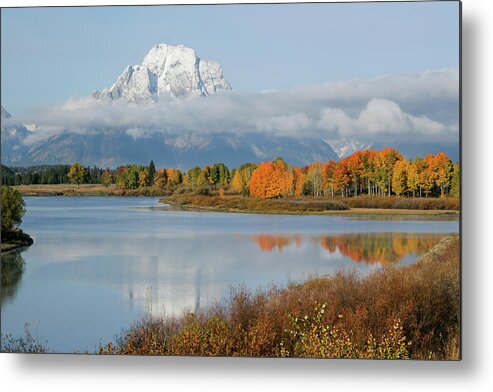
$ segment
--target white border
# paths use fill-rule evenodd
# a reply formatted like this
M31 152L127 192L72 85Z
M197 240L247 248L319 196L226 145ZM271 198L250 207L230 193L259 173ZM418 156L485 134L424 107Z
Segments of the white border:
M492 82L493 2L484 0L463 0L463 243L463 360L459 362L420 362L292 360L259 359L111 357L64 355L12 355L0 354L0 384L3 391L41 390L45 388L51 391L136 391L146 392L172 390L254 391L259 390L286 391L351 390L366 391L487 391L493 385L492 368L493 345L492 300L493 259L488 248L493 230L490 223L493 194L492 157ZM67 0L49 1L0 0L0 6L127 4L140 4L134 1L71 1ZM146 0L143 4L166 4L174 1ZM180 3L208 3L204 1L184 0ZM219 0L215 3L231 3Z

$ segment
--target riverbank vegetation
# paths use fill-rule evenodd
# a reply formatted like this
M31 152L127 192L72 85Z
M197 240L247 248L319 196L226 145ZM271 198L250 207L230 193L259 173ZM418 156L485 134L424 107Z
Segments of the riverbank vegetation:
M113 342L100 346L99 353L106 354L229 356L276 357L369 358L460 359L460 284L459 280L460 238L456 235L442 240L415 264L400 268L385 268L363 278L353 273L340 272L333 276L312 278L302 283L290 283L286 289L274 288L253 293L241 288L233 290L228 300L197 313L187 313L177 318L157 318L149 316L133 325Z
M16 189L24 195L51 195L168 196L167 203L193 208L222 211L269 213L324 213L330 211L347 211L363 213L370 209L372 214L380 210L398 210L400 214L406 211L419 210L451 212L459 210L460 168L443 153L431 154L408 161L396 150L388 147L379 151L373 150L358 151L338 162L315 162L305 167L298 167L287 164L280 158L258 164L246 163L231 170L222 163L192 168L186 171L175 168L156 168L152 160L148 166L131 164L120 166L114 170L85 167L77 162L72 165L45 166L21 169L15 168L2 170L2 183L17 184Z
M18 226L22 223L22 218L25 212L25 206L21 194L17 191L7 186L1 186L1 251L4 252L26 246L30 246L33 242L32 238L21 230Z
M360 214L385 215L392 214L406 215L418 214L444 214L457 215L459 208L459 200L452 198L428 198L416 199L393 196L389 197L375 196L361 196L354 198L337 198L309 197L265 199L250 198L233 194L221 195L217 192L209 195L204 195L191 193L175 194L160 200L161 202L190 209L224 212L265 213L298 214L341 214L345 215Z
M249 198L238 195L205 195L190 193L185 194L175 194L160 200L162 202L187 208L228 212L274 213L320 213L326 211L340 211L349 210L349 206L345 203L337 200L309 199L263 199Z

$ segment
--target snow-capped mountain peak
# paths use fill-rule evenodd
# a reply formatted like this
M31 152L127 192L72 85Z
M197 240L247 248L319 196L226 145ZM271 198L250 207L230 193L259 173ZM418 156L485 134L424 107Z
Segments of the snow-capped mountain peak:
M325 141L334 151L340 159L344 158L352 154L357 151L361 151L366 150L372 148L372 143L366 143L355 140L350 140L342 138L343 139L329 139Z
M93 96L98 99L125 99L131 102L146 103L158 101L164 97L184 98L192 96L208 96L222 90L231 90L231 85L224 78L221 66L216 61L208 61L200 59L194 50L183 45L174 46L165 44L158 44L151 48L140 65L127 66L114 84L109 88L94 92Z

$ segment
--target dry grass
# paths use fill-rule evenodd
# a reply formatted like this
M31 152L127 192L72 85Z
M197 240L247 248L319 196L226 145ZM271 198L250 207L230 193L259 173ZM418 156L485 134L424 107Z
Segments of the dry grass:
M185 208L209 211L253 213L296 214L359 215L363 214L368 215L442 215L446 214L457 215L459 211L455 209L454 199L428 199L428 201L407 203L408 198L385 197L371 198L364 196L353 198L316 198L312 197L273 199L269 200L250 198L237 195L227 195L223 198L213 195L202 195L186 193L184 194L174 194L160 201ZM433 205L437 206L436 210L429 207ZM443 209L448 206L451 209Z
M298 214L303 213L319 213L327 211L340 211L347 210L350 208L341 201L316 199L262 199L250 198L237 195L230 195L223 197L192 194L176 194L162 200L163 202L190 208L228 212L276 213Z
M441 242L414 265L401 268L387 268L362 279L354 273L340 273L332 277L315 277L303 283L293 283L284 289L274 287L269 290L252 293L243 289L233 290L226 304L218 305L198 314L189 313L175 319L158 319L146 318L121 335L117 342L100 347L100 353L119 354L231 356L274 357L278 356L319 357L397 358L434 359L460 359L460 338L459 237L453 236Z
M420 210L453 210L458 211L460 207L460 202L458 198L446 197L440 198L424 197L420 198L391 196L390 197L372 196L367 196L363 195L360 196L342 199L352 208L368 208L391 209Z
M152 187L148 187L136 189L121 189L114 185L106 186L99 184L82 184L78 187L73 184L57 184L51 185L42 184L38 185L22 185L14 186L13 188L20 192L24 196L164 196L165 192Z

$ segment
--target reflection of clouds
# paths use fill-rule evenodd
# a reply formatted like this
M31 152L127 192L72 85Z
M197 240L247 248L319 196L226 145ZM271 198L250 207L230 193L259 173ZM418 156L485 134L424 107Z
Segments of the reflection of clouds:
M37 268L38 279L46 281L54 280L60 282L94 285L117 288L123 295L126 304L142 311L149 303L153 311L177 314L186 309L194 310L197 306L202 307L226 296L232 286L243 284L252 289L269 286L272 282L286 283L287 278L298 280L313 272L322 273L331 273L343 264L345 260L337 258L328 263L326 259L319 257L317 250L309 241L299 247L288 247L282 255L262 252L245 236L202 237L152 238L131 238L125 241L118 238L108 239L101 241L95 238L88 241L92 246L80 242L75 238L68 236L61 240L68 252L61 252L54 250L56 242L52 241L41 242L28 255L28 262L42 264L43 268Z
M168 269L164 271L160 271L158 275L159 281L152 285L148 285L143 282L130 282L121 286L121 290L125 303L132 307L136 304L139 309L143 308L148 312L154 315L169 315L176 316L181 314L185 310L195 312L202 307L210 305L216 300L224 295L224 288L219 284L214 284L214 268L203 268L203 266L185 270L177 269Z
M243 284L253 290L275 283L286 284L288 279L299 280L314 274L332 274L341 269L355 269L362 274L366 274L386 263L397 262L405 256L420 254L437 242L444 235L437 234L374 233L321 236L317 235L277 235L181 236L133 237L123 240L115 235L103 239L88 236L82 243L76 236L65 236L61 240L68 252L57 252L55 240L40 241L25 257L44 266L39 270L40 279L48 280L53 279L80 284L97 285L116 288L122 295L125 306L142 311L147 308L156 314L168 314L177 315L186 309L194 311L226 296L232 286Z

